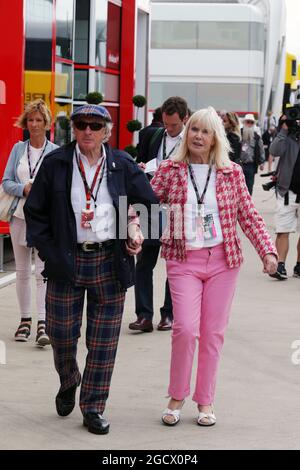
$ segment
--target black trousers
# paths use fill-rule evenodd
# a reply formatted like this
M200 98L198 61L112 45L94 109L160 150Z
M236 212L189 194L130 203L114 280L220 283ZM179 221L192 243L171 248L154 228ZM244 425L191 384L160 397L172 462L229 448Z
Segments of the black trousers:
M253 192L254 181L256 172L256 167L255 163L247 163L242 165L243 170L245 177L247 187L250 194L251 196Z
M149 320L152 320L154 314L153 303L153 271L156 265L158 258L160 249L160 245L145 245L143 248L141 253L137 256L136 271L135 296L136 308L136 313L137 317L143 317ZM165 287L165 293L164 304L160 311L161 317L168 317L173 320L173 314L172 303L168 280L166 280Z

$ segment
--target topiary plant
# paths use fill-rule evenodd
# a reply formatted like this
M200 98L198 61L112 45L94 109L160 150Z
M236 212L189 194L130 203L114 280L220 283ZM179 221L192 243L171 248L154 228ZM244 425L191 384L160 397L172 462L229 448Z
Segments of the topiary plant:
M142 124L139 120L135 119L127 122L126 128L127 128L129 132L133 132L132 133L141 129L142 128Z
M136 114L135 119L128 121L127 125L126 126L127 130L132 133L136 131L138 131L142 128L142 124L138 119L138 114L139 108L140 108L144 107L147 102L146 98L144 96L140 95L135 95L132 99L132 101L136 108ZM135 146L133 145L128 145L125 150L134 158L137 156L137 150Z
M70 122L68 118L67 117L63 117L59 119L59 125L62 130L67 131L70 129Z
M94 91L96 92L91 92L86 95L86 102L90 104L94 104L96 105L101 103L102 101L103 103L103 95L99 92Z
M132 145L129 145L125 147L124 150L128 153L135 159L137 156L137 152L138 154L136 146Z
M135 95L132 99L133 104L138 108L141 108L145 106L147 102L146 98L144 96L140 95Z

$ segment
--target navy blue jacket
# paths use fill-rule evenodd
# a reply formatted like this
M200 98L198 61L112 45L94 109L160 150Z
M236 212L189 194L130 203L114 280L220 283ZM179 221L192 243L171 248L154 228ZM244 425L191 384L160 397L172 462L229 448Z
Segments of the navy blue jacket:
M75 277L75 266L77 242L76 222L71 202L71 190L73 166L73 154L76 141L55 150L46 156L38 173L24 207L24 211L27 227L27 245L36 247L40 257L45 263L45 268L42 274L46 278L68 282L73 282ZM134 257L127 254L125 244L126 240L118 239L119 230L127 231L127 212L122 210L119 218L119 196L127 196L127 207L131 204L143 204L149 208L158 201L144 173L127 153L117 150L113 150L107 143L105 147L107 156L107 178L108 190L112 198L117 216L117 233L117 239L115 245L115 263L117 275L123 289L127 288L134 284Z
M141 162L146 163L157 156L158 151L161 144L162 139L165 129L162 123L156 122L158 123L152 123L148 126L142 129L139 133L139 141L137 147L138 154L136 160L137 164ZM157 131L161 128L161 132Z

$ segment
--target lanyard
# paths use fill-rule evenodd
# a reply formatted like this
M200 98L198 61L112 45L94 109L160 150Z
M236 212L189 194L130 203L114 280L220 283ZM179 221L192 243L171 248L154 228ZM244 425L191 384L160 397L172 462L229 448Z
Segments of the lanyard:
M166 133L165 131L163 138L163 160L165 160L169 158L174 151L178 145L180 141L180 137L179 136L178 140L175 145L167 155L166 150Z
M30 154L30 140L28 141L27 150L27 155L29 170L30 179L34 178L35 173L38 166L43 157L48 141L46 138L46 141L44 147L43 147L40 155L33 169L33 171L31 167Z
M192 184L196 195L198 207L198 212L200 208L200 212L201 210L201 205L203 205L204 198L207 190L212 170L212 165L209 166L209 168L208 172L204 189L200 197L195 175L192 167L191 164L188 164L189 173L191 178Z
M101 183L103 179L105 167L105 158L103 157L101 161L98 165L93 179L91 187L88 185L84 168L81 158L77 155L77 150L75 150L76 154L76 160L80 175L84 184L86 196L86 209L90 209L90 202L92 197L94 202L95 208L97 207L96 202ZM100 170L102 170L100 176L97 187L95 197L93 193L95 186Z

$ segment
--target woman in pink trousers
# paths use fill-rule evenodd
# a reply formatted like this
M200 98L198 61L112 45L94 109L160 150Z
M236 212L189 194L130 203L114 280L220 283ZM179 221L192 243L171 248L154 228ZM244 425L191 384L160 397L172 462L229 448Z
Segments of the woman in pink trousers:
M166 259L167 271L173 303L174 319L172 335L172 347L169 390L170 400L162 415L162 421L165 425L174 426L179 422L181 410L185 399L190 393L190 385L192 368L197 338L199 341L197 376L193 399L197 403L198 413L197 423L202 426L211 426L217 422L213 407L217 370L230 310L240 267L243 260L240 241L237 232L237 221L253 245L263 263L263 272L270 274L276 272L277 260L277 252L262 218L255 208L251 197L247 189L241 167L229 160L230 146L221 120L213 108L209 107L194 113L188 121L180 148L175 156L168 160L162 162L151 182L153 188L161 203L168 206L168 223L162 237L162 257Z

